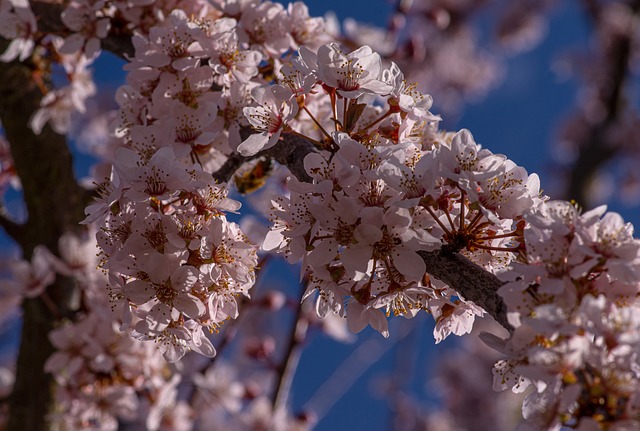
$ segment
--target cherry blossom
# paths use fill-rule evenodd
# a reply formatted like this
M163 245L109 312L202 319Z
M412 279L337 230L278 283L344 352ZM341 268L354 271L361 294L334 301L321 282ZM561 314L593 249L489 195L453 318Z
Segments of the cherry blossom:
M253 98L259 106L255 107L247 107L242 110L254 129L261 133L253 134L242 142L238 147L238 151L242 154L247 156L255 154L261 150L273 147L280 138L285 123L293 117L297 111L297 105L292 106L284 101L279 99L271 89L266 87L256 87L251 93Z
M337 89L338 94L347 98L356 98L366 92L385 95L391 91L391 87L380 79L382 70L380 55L375 53L367 45L347 54L342 52L336 43L321 46L318 50L318 77L328 85Z
M215 72L215 79L217 83L221 85L225 84L229 85L235 82L246 83L252 78L258 74L258 66L263 57L259 51L249 50L242 49L238 39L238 35L234 28L236 24L235 20L222 18L214 24L215 28L209 29L210 36L202 43L210 54L209 65Z
M86 109L86 100L97 92L91 77L91 73L88 69L90 62L83 55L71 57L65 67L70 80L69 84L61 88L52 90L45 94L40 103L41 107L35 112L30 120L30 125L35 134L39 134L47 123L58 133L63 134L69 132L72 122L72 118L75 113L84 113Z
M31 10L28 2L23 0L5 0L0 3L0 35L6 39L11 40L9 45L0 57L1 62L8 62L17 58L21 61L25 61L31 54L35 45L33 39L33 35L36 31L37 27L36 18Z
M61 19L66 26L75 33L68 37L59 50L64 53L74 53L81 49L88 58L93 58L99 53L100 47L100 39L106 38L110 25L110 19L106 16L107 14L102 10L108 7L105 2L98 1L91 5L86 1L75 1L70 2L62 13ZM100 16L101 18L95 19Z
M55 375L59 385L58 389L61 405L61 411L52 417L54 422L79 429L90 429L88 424L93 423L101 429L117 429L117 420L131 420L137 417L137 407L145 391L157 392L162 386L162 359L145 345L134 340L126 334L122 334L109 320L108 315L90 314L74 324L64 326L52 332L50 336L52 342L58 351L48 359L45 369ZM148 381L140 376L149 377Z
M40 245L35 248L31 258L31 262L23 261L12 262L10 266L13 278L12 280L5 280L3 290L8 291L16 295L31 298L41 295L46 289L55 280L55 271L52 266L50 257L50 253L44 246Z

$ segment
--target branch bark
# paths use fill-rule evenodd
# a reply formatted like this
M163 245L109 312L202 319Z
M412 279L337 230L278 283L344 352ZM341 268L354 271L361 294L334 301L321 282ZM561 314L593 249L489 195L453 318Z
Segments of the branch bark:
M227 160L212 176L219 183L227 183L232 179L235 172L245 163L258 158L263 157L271 158L277 161L282 165L287 166L292 173L299 181L306 182L311 182L312 180L305 170L302 162L305 156L312 152L316 151L316 147L311 142L292 134L288 134L276 146L259 152L252 156L243 156L238 153L232 153ZM248 128L244 128L241 135L247 137L252 133Z
M506 306L497 291L504 283L493 274L472 262L464 256L458 253L453 253L440 250L431 252L423 251L416 252L423 258L426 265L428 274L446 283L460 293L464 299L472 301L486 311L502 326L511 332L514 330L508 322Z
M73 175L72 160L65 137L57 134L47 126L40 135L34 135L29 126L30 117L39 107L42 94L32 76L32 68L27 64L13 62L8 64L0 63L0 117L6 137L10 144L15 167L21 182L28 215L28 221L19 228L5 220L2 224L21 247L25 259L29 259L36 245L43 244L57 255L59 238L64 232L78 229L86 202L84 191L77 183ZM54 350L47 336L56 325L58 316L69 316L76 308L76 288L72 280L59 276L53 285L48 287L47 293L58 309L53 312L40 298L26 299L23 303L23 323L20 347L16 367L16 379L10 401L10 415L7 431L47 430L46 415L50 411L52 382L51 376L44 372L44 362ZM0 49L6 48L6 42L0 42Z

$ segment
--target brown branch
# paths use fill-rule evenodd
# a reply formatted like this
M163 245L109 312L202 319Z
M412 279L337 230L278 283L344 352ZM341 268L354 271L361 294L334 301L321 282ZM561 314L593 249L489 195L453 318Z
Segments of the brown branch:
M10 146L16 172L20 179L28 215L28 219L20 229L8 222L2 222L16 232L14 237L22 249L24 258L29 260L36 245L42 244L57 254L59 237L65 232L78 229L78 222L82 220L85 203L83 189L77 184L73 175L72 160L65 137L55 133L50 127L46 126L40 135L35 135L29 126L30 117L39 108L42 94L32 75L32 67L26 63L0 63L0 119ZM16 379L10 401L10 414L7 431L45 431L48 427L45 418L49 412L52 400L51 391L53 382L51 376L44 373L44 362L54 350L47 336L56 327L56 318L40 297L23 301L23 322L21 340L16 367ZM69 316L77 306L77 290L72 280L58 276L56 281L46 290L61 316ZM7 42L0 41L0 50L5 50Z
M627 34L618 36L616 42L610 42L610 47L602 47L605 51L602 63L606 70L605 78L600 77L598 83L598 98L605 111L603 118L593 123L591 129L585 133L586 140L580 143L579 154L577 159L571 168L566 194L567 199L573 199L585 208L592 208L592 203L589 198L590 187L603 166L620 153L620 149L607 143L607 134L616 123L624 111L624 88L629 72L629 61L632 54L634 29L628 29ZM583 7L596 27L602 19L602 8L595 2L591 0L583 0ZM640 5L640 1L636 0L630 5L634 16L630 21L635 27Z
M0 205L0 227L4 230L6 234L14 240L14 241L19 242L20 240L25 234L23 225L19 224L12 220L5 207Z
M228 183L232 178L235 172L245 163L258 158L263 157L271 158L277 161L282 165L286 166L297 179L304 182L311 182L312 180L305 170L303 163L304 157L310 153L316 151L315 146L310 142L298 136L289 134L285 136L273 147L262 151L252 156L243 156L237 153L232 153L224 164L216 172L212 174L214 179L219 183ZM244 128L242 136L249 136L251 130Z
M278 379L273 394L273 408L275 412L287 406L289 396L294 377L301 354L301 350L302 344L306 338L309 322L305 315L311 305L311 301L302 302L301 298L296 304L296 313L283 359L277 371L278 375ZM305 289L302 285L301 293L304 293Z
M438 250L429 252L421 250L417 252L424 260L429 274L446 283L460 294L465 300L469 300L481 307L501 325L511 332L514 328L508 323L506 306L497 292L498 288L505 284L493 274L485 270L460 254Z

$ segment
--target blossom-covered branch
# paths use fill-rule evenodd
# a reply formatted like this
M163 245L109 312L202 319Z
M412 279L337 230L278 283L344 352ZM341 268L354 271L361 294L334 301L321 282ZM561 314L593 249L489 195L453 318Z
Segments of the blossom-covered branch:
M473 301L485 310L506 329L511 327L506 318L506 309L502 300L497 294L497 290L503 283L495 276L457 253L437 251L417 251L423 259L428 273L452 286L465 297ZM230 180L235 172L242 164L259 157L272 157L292 171L298 180L305 182L311 182L311 178L304 169L303 161L307 155L318 150L309 141L289 134L275 146L251 156L244 157L236 153L230 157L220 169L213 174L214 178L220 182L225 182Z

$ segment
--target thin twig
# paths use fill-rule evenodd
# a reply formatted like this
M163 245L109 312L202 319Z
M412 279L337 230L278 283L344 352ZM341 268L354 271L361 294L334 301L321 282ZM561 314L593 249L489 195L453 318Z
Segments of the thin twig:
M287 406L289 393L290 394L294 376L300 359L302 345L306 338L309 322L306 315L311 302L308 301L304 302L300 299L297 303L295 318L282 362L278 370L278 380L273 392L273 407L275 412ZM303 287L301 297L305 289Z

